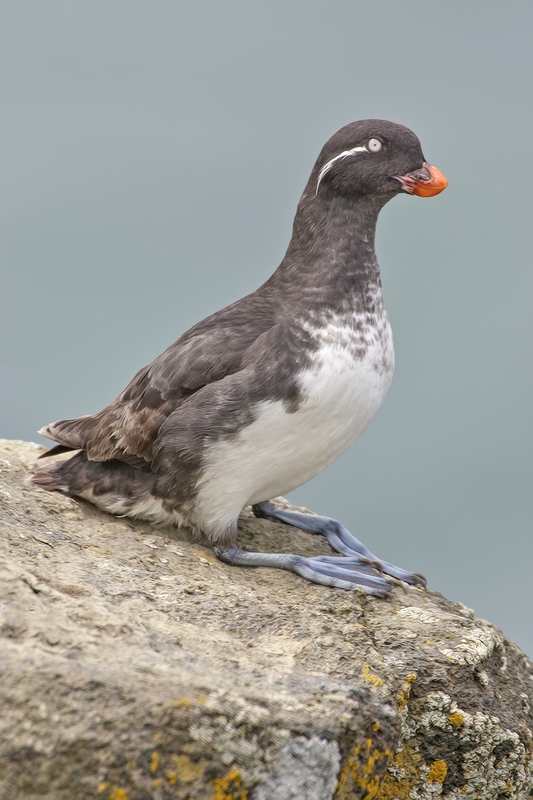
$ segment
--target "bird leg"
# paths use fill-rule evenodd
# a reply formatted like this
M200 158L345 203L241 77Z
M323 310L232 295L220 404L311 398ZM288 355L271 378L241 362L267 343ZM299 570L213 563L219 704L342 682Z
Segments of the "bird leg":
M262 566L290 570L313 582L346 590L361 587L367 594L383 597L389 594L395 582L401 580L411 584L425 586L426 582L422 575L409 572L379 559L358 540L337 520L311 514L279 509L271 502L263 502L253 506L254 516L291 525L312 533L323 535L331 546L340 556L325 556L305 557L295 554L248 552L235 546L225 549L215 548L216 556L225 563L237 566Z
M305 558L301 556L260 553L244 553L244 558L239 556L239 563L252 565L248 557L275 560L268 563L262 562L263 566L275 566L291 570L314 582L345 589L361 586L370 594L386 594L390 591L391 585L386 576L417 586L426 586L426 580L423 575L405 570L378 558L337 520L316 515L276 508L270 501L253 505L253 511L256 517L285 523L309 532L320 534L326 538L330 546L344 557L330 556L317 556L313 558Z
M374 567L364 562L359 558L328 556L305 557L293 554L249 552L236 547L231 547L223 550L215 546L214 551L218 558L225 563L237 566L260 566L278 568L292 571L312 582L348 590L358 586L364 589L366 593L380 597L387 596L392 588L391 583L377 573Z

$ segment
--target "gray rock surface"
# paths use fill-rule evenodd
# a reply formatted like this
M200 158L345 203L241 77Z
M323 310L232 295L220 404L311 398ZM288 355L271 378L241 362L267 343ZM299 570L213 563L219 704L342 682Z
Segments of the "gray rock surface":
M217 561L209 550L173 531L110 517L83 503L39 491L26 481L41 447L28 443L0 441L0 797L4 800L149 800L306 800L470 798L532 798L533 665L500 631L465 607L418 588L396 588L391 599L381 600L312 585L293 574L273 570L232 568ZM242 517L241 546L315 554L329 552L325 541L294 529L255 518L245 510Z

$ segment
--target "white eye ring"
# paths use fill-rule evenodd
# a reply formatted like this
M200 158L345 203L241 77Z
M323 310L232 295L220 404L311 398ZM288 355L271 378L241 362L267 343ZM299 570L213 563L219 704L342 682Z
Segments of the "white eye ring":
M382 141L375 137L370 139L367 143L367 148L369 152L374 153L379 152L382 148Z

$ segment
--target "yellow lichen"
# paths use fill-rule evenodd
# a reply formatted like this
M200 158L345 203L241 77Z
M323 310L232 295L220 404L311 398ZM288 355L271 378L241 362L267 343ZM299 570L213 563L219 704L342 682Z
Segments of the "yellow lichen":
M395 698L396 702L396 707L399 709L403 709L407 705L407 701L409 698L413 683L418 679L416 673L408 673L405 680L402 684L401 688Z
M375 721L372 725L372 730L376 732L379 731L380 727L380 725L379 721Z
M410 747L406 746L402 750L395 755L391 762L389 771L385 775L378 793L375 800L409 800L410 791L419 784L419 763L421 759L420 754ZM394 775L390 770L394 770Z
M177 768L180 780L185 783L189 783L202 778L207 763L204 759L194 763L187 755L180 755L178 756L171 756L171 760Z
M447 771L447 766L444 760L440 759L432 763L429 771L428 778L429 783L438 783L442 784L446 777Z
M175 785L177 781L177 775L175 771L167 771L165 776L170 785Z
M459 712L456 712L449 716L448 715L448 720L453 727L458 728L462 726L464 721L463 715Z
M129 800L127 793L123 789L118 787L114 787L110 795L109 796L109 800Z
M366 748L362 748L360 743L354 747L341 771L335 796L337 800L348 800L353 797L361 795L361 790L365 791L365 800L372 800L378 796L379 788L383 779L382 771L383 763L380 764L380 774L374 774L376 765L384 760L388 762L393 753L388 749L382 750L375 748L372 752L372 739L366 739Z
M176 699L172 701L173 706L176 707L181 707L188 706L191 704L191 700L188 698L183 698L179 699Z
M162 779L158 778L156 779L154 779L152 783L153 787L155 788L159 787L162 782Z
M248 791L242 785L241 773L235 769L231 769L224 778L215 779L213 784L215 792L211 800L247 800L248 796Z
M152 754L150 766L150 772L155 773L159 765L159 755L156 750Z
M400 691L396 696L395 701L396 701L396 705L398 709L404 709L407 704L407 698L404 692Z
M369 665L363 665L362 669L362 673L365 679L366 680L371 683L375 686L379 687L384 685L384 681L377 674L373 673Z
M100 782L97 788L97 793L101 793L108 789L110 785L108 782Z

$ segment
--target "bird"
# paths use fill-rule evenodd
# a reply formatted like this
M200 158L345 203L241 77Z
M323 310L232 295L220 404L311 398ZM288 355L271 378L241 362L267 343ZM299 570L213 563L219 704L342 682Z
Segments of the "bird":
M418 138L408 127L385 120L359 120L342 127L323 146L298 204L288 249L278 268L258 289L194 325L150 364L139 371L121 394L99 413L47 424L39 433L57 443L41 457L76 451L73 456L36 469L31 480L40 488L83 499L112 514L199 531L221 561L232 566L274 567L292 571L312 582L341 589L361 588L368 594L385 598L400 581L416 586L426 586L425 578L379 559L336 519L279 507L271 499L290 492L313 478L344 452L366 428L385 399L394 372L394 352L391 328L383 301L380 271L375 249L375 229L380 210L397 195L432 197L445 189L448 181L440 170L426 161ZM295 553L266 553L243 550L237 544L239 513L250 504L256 517L284 523L324 537L337 555L305 557Z

